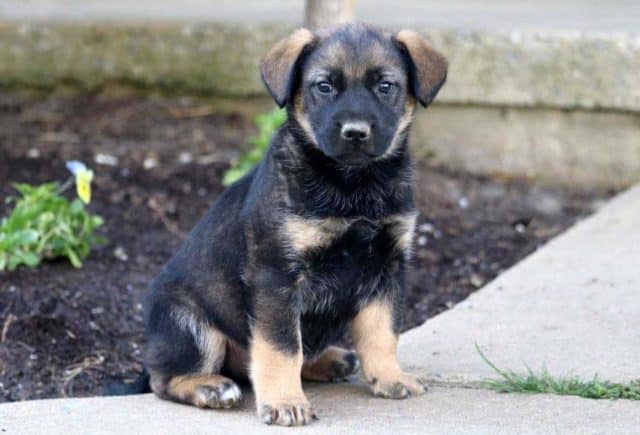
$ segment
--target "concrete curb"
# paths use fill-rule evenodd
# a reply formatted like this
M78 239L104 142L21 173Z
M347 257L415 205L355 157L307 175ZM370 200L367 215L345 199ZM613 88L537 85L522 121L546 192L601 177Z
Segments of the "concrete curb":
M640 113L600 112L581 110L563 110L548 108L528 108L435 104L426 110L418 110L412 132L417 157L427 154L436 163L474 174L526 178L550 184L567 186L573 188L605 190L612 189L622 189L640 181Z
M205 95L241 97L265 94L258 73L259 60L275 41L290 31L293 27L276 24L160 24L137 25L131 24L56 24L40 23L34 24L0 23L0 88L17 89L31 88L47 90L68 86L84 91L94 91L110 85L123 85L141 89L155 89L170 93L191 93Z

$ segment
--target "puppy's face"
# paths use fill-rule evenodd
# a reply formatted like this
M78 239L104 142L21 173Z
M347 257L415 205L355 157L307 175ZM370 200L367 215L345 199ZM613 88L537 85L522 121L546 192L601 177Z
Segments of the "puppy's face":
M393 148L401 118L414 109L414 98L408 93L408 74L400 50L392 44L392 40L366 28L346 27L321 40L318 45L307 57L302 64L295 96L295 115L298 120L306 119L309 134L318 148L328 156L347 164L363 164L384 154Z
M262 64L262 77L280 106L288 105L290 114L302 128L310 141L326 155L343 164L360 166L392 154L406 134L414 112L416 99L426 106L432 100L446 77L446 61L415 32L403 31L393 36L360 24L349 24L327 33L313 34L304 28L277 44Z

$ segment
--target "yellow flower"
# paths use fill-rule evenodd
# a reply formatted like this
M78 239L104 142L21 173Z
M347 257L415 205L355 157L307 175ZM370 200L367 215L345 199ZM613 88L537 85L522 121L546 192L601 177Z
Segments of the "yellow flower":
M69 161L66 165L68 170L73 174L75 178L77 195L84 203L88 204L91 199L91 184L94 175L93 171L89 169L81 161Z

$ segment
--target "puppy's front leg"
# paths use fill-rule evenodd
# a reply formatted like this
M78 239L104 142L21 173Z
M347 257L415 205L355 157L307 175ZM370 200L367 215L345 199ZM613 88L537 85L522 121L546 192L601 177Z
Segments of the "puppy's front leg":
M403 399L413 395L423 394L427 389L425 381L418 377L403 372L399 365L396 354L398 341L398 337L394 327L394 312L392 302L381 296L367 304L357 315L353 320L352 331L354 344L360 358L364 376L374 395L382 397L397 399Z
M315 416L302 389L301 372L303 361L299 316L288 305L275 303L277 299L271 298L268 303L262 304L256 310L256 320L253 326L250 347L250 357L251 361L250 374L256 397L256 406L259 418L265 423L289 426L309 424Z

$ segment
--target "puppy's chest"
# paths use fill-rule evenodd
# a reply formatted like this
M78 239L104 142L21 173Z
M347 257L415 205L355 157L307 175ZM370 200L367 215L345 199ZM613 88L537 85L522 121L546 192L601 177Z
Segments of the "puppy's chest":
M377 220L353 218L303 218L299 216L288 216L284 221L281 234L292 266L298 271L297 289L302 312L316 321L306 323L319 323L321 330L326 331L330 325L354 316L354 309L366 301L376 289L381 274L387 273L393 269L393 264L407 257L410 250L415 225L416 213L412 212L390 216Z
M357 218L305 218L298 216L287 216L282 227L282 238L292 268L300 271L300 283L303 291L318 296L337 293L332 298L354 299L356 291L383 271L395 260L406 258L410 252L415 224L416 212L411 212L389 216L376 220Z
M374 220L362 218L325 217L327 218L304 217L296 215L287 215L281 228L281 239L285 247L288 257L295 261L309 262L315 258L327 260L334 256L359 256L371 254L376 250L387 248L389 253L409 250L411 246L417 213L412 211L393 215Z

